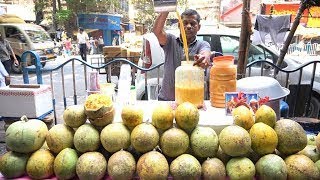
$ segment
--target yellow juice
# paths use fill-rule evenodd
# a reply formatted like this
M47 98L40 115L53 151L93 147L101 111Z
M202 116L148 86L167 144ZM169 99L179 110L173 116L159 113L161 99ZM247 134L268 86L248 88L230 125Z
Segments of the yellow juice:
M180 86L176 86L175 89L175 97L177 104L181 104L184 102L189 102L197 106L197 107L201 107L203 106L204 94L204 86L200 87L192 87Z
M185 32L184 26L180 15L178 11L176 11L176 12L180 26L181 37L183 41L183 46L185 54L186 60L189 61L188 45Z

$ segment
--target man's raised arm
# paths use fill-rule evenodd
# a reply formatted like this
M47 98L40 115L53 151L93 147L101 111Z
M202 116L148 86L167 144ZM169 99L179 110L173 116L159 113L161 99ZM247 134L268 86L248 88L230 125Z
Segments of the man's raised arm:
M162 12L162 14L161 12L157 18L156 18L153 28L153 32L156 36L157 37L160 44L161 45L165 45L167 40L166 32L165 34L163 27L164 29L165 22L169 13L170 12Z

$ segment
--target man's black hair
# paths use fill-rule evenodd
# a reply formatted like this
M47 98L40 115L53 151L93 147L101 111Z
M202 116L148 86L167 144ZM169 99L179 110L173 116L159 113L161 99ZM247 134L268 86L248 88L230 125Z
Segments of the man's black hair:
M200 20L201 18L199 14L196 10L190 9L188 9L184 11L181 15L181 17L186 16L191 16L195 15L198 17L196 19L199 24L200 22Z
M79 30L81 31L85 30L81 27L79 27Z

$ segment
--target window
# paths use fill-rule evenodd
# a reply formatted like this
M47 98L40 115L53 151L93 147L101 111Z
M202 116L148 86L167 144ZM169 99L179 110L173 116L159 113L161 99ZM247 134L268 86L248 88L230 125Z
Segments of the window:
M235 57L235 61L239 60L238 59L239 42L239 39L235 37L225 36L220 36L220 39L222 50L223 55L231 55Z
M6 38L11 38L13 36L18 34L18 30L14 27L5 27L5 32Z
M207 41L210 45L211 43L211 36L209 35L199 35L198 37L197 35L197 40Z
M31 41L35 43L45 41L51 41L50 37L48 33L42 29L28 29L28 30L26 29L25 31L28 35L30 37Z
M17 42L15 41L25 42L25 38L24 36L17 28L8 26L6 27L5 28L5 34L6 38L9 38L9 41L12 41Z

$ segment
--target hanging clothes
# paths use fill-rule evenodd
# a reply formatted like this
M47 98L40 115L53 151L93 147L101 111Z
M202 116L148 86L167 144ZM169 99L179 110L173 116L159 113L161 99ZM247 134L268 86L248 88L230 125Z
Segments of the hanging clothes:
M257 15L255 25L255 30L259 31L259 33L254 33L254 36L261 36L259 37L254 37L254 39L260 39L264 44L265 42L265 38L267 34L269 34L273 43L277 46L278 46L284 43L285 39L286 32L290 30L291 16L292 15L271 15L273 16L267 15Z

